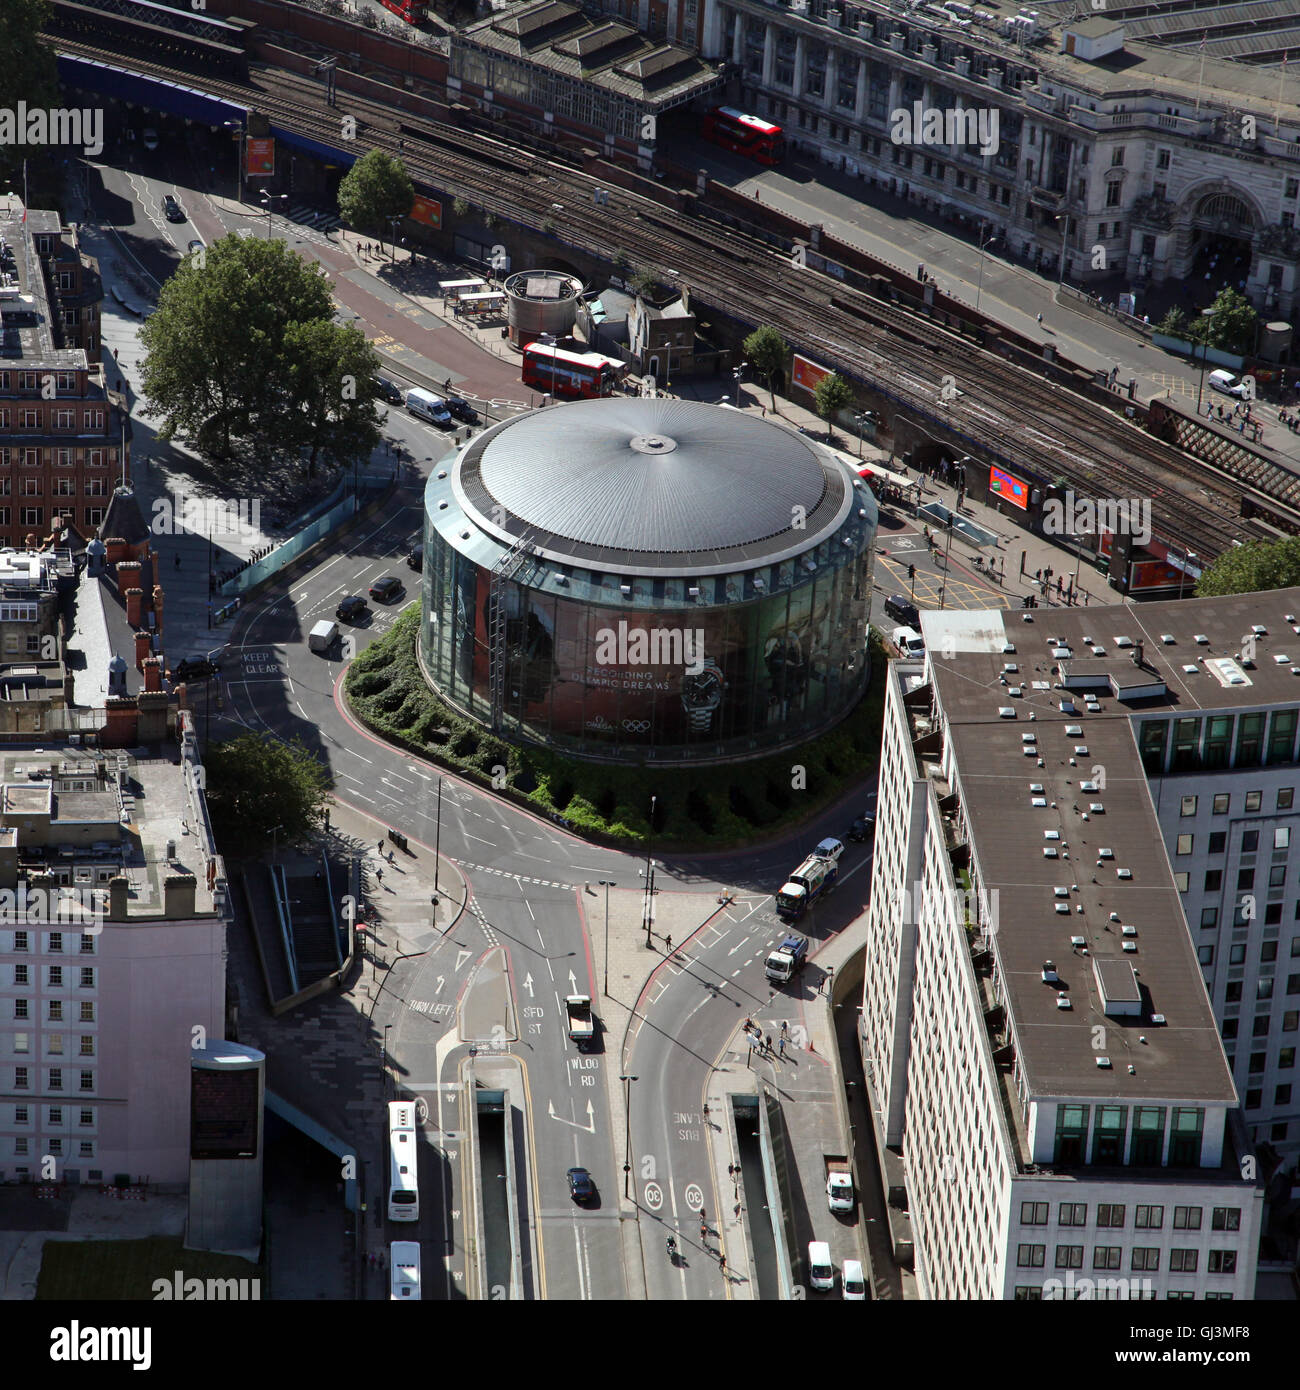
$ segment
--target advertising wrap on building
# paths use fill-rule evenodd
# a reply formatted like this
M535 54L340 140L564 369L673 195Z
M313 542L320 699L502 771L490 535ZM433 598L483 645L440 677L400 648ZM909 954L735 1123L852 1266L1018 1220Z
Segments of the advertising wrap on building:
M421 195L416 195L408 217L412 220L435 229L440 229L442 225L442 209L440 201Z
M1029 501L1029 485L998 467L993 465L990 469L988 489L991 495L995 495L1023 510L1027 510Z
M818 384L826 377L832 374L831 369L823 367L796 353L793 358L792 375L792 384L802 388L810 393L815 393Z
M273 177L275 170L275 141L273 137L250 137L245 140L246 177Z

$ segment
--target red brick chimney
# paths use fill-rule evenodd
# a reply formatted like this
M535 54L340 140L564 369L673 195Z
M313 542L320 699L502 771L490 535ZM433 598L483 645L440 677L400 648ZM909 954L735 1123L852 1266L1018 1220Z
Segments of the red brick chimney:
M149 656L143 661L144 687L145 692L156 692L161 691L161 671L162 663L160 658L156 656Z
M155 583L152 593L153 608L155 615L156 631L160 637L163 631L163 621L164 591L161 585Z
M116 538L105 538L105 559L108 564L118 564L129 559L130 555L130 550L124 538L118 537Z
M125 590L126 612L127 621L134 627L139 627L142 621L142 613L143 591L136 586Z
M136 631L135 636L135 663L138 670L143 670L143 663L151 655L150 636L146 631Z

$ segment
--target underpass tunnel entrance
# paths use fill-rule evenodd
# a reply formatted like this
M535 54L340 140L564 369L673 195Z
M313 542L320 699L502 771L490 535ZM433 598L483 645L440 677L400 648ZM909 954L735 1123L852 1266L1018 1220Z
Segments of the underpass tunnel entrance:
M536 1298L535 1261L531 1233L532 1221L525 1116L507 1079L498 1072L489 1083L474 1081L473 1136L477 1190L472 1195L476 1210L466 1254L477 1279L478 1297L498 1301ZM506 1080L506 1086L490 1084Z
M788 1233L769 1129L769 1107L752 1095L730 1096L730 1120L737 1171L733 1171L733 1199L740 1204L743 1232L756 1295L759 1300L776 1300L792 1297L792 1253L797 1253Z

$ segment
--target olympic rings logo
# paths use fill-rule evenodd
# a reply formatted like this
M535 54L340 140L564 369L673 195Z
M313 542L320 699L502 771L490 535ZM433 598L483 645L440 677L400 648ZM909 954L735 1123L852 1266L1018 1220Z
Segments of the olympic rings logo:
M623 719L622 726L625 731L636 733L642 733L648 731L651 723L647 720L637 720Z

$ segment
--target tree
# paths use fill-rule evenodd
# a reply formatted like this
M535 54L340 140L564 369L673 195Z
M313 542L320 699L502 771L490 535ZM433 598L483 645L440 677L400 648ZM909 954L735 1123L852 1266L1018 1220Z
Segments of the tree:
M1188 317L1181 307L1173 306L1157 326L1157 332L1165 336L1176 338L1182 340L1188 340L1189 328Z
M322 824L331 780L324 763L299 740L286 742L265 731L245 734L210 746L205 757L206 795L218 842L251 852L269 850L273 830L281 844L299 840Z
M1206 340L1210 347L1236 354L1250 354L1254 349L1258 330L1259 316L1248 300L1238 291L1230 287L1221 290L1211 307L1211 313L1205 317L1208 326Z
M289 375L288 395L295 409L281 417L288 426L287 444L309 448L307 471L311 477L322 457L331 463L344 465L369 457L380 441L379 419L370 385L380 365L378 356L363 334L352 325L341 326L325 320L315 319L288 325L285 338L285 359Z
M338 205L344 220L354 227L376 229L382 238L393 218L404 218L410 213L415 197L414 186L402 162L378 150L371 150L356 162L340 183L338 191Z
M652 299L659 285L657 278L649 271L642 270L634 272L628 281L628 288L634 295Z
M852 389L848 383L836 373L831 372L820 379L814 391L814 406L819 417L831 424L836 414L850 405L853 397Z
M791 349L776 329L770 326L762 326L746 337L742 346L744 357L765 381L769 388L772 408L775 412L774 382L777 376L783 372Z
M1215 596L1272 590L1300 584L1300 537L1289 537L1275 542L1258 541L1229 549L1204 571L1195 588L1196 597Z
M470 205L466 199L462 197L454 197L452 204L452 210L457 219L463 219L468 213L470 209Z
M54 48L39 42L38 33L52 18L52 9L46 0L3 0L0 12L0 111L17 114L20 102L25 102L29 109L48 109L59 105L59 85ZM13 186L19 191L22 187L22 165L25 157L33 159L49 152L0 139L0 187Z
M352 370L363 383L372 379L377 360L356 348L351 331L333 323L333 303L325 275L278 241L231 236L209 247L202 258L186 258L162 286L156 311L144 323L140 336L147 352L141 380L149 412L163 418L162 437L183 436L205 454L229 459L237 442L275 448L306 441L336 457L333 442L351 440L366 453L374 408L366 391L357 390L352 401L339 400L340 416L329 426L305 419L321 402L321 381L329 378L331 359L339 375ZM319 324L317 333L303 334L303 325Z

